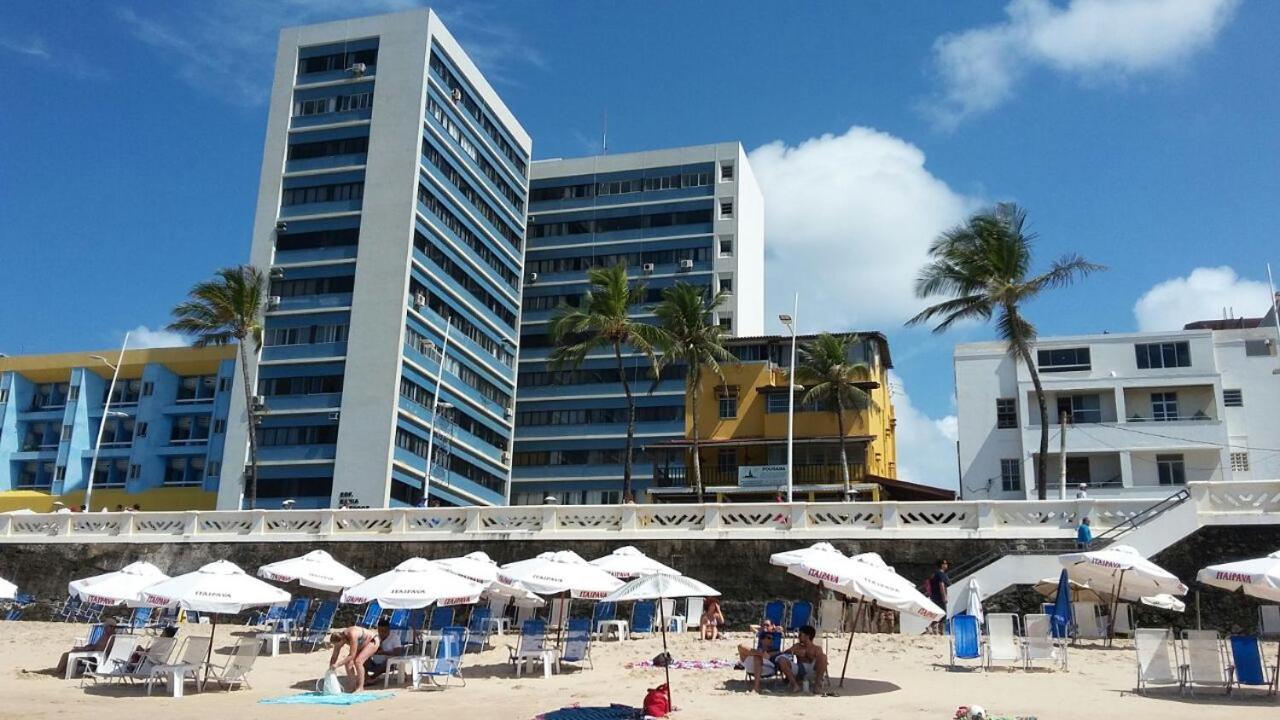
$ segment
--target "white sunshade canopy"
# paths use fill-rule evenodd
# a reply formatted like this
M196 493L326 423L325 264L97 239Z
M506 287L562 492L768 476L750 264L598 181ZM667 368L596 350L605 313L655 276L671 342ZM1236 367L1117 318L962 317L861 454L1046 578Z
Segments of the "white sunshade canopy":
M770 556L770 564L777 566L786 567L805 561L812 555L819 557L847 557L828 542L820 542L808 547L775 553Z
M249 575L235 564L225 560L219 560L204 566L195 571L161 581L144 589L138 598L141 604L154 606L173 607L200 612L219 613L239 613L248 608L284 604L290 600L290 593Z
M17 587L14 583L0 578L0 600L11 600L15 598L18 591Z
M810 553L804 560L787 566L788 572L816 584L820 584L847 597L864 601L873 601L882 607L936 621L946 617L945 611L919 592L911 581L898 575L890 569L865 561L827 553Z
M139 605L139 595L145 589L170 578L153 564L143 561L131 563L116 571L70 581L68 585L69 594L89 603L107 606L126 604Z
M540 595L555 595L567 592L575 599L601 599L622 586L623 582L602 569L589 563L572 551L545 552L534 558L503 565L497 579L508 586L517 583Z
M334 559L330 554L323 550L314 550L301 556L260 566L257 573L259 577L279 582L298 582L301 586L333 592L337 592L364 581L365 577Z
M1197 580L1202 583L1232 592L1240 590L1247 595L1274 602L1280 602L1280 550L1265 557L1207 566L1197 573Z
M401 563L393 569L370 578L344 591L341 596L341 602L351 604L363 604L376 601L384 608L395 609L415 609L435 604L443 606L471 604L477 602L485 586L446 570L441 566L423 558L415 557Z
M1106 599L1097 590L1086 583L1082 583L1068 579L1068 585L1073 601L1102 603ZM1041 579L1032 587L1037 593L1051 600L1057 597L1059 577L1054 577Z
M720 595L719 591L697 580L686 576L673 574L653 574L637 577L603 598L604 602L625 602L641 600L693 597L714 597Z
M1160 595L1146 596L1139 599L1142 604L1161 609L1179 612L1185 612L1185 603L1181 600L1169 594L1158 594Z
M657 574L680 575L679 571L649 557L633 546L624 546L617 549L610 554L590 561L591 564L604 570L613 576L624 580L637 577Z
M506 583L496 579L487 586L484 593L486 597L498 596L510 598L515 605L521 607L540 607L545 605L546 601L540 596L517 581Z
M1144 597L1164 594L1184 595L1188 588L1175 576L1144 557L1133 547L1122 545L1115 545L1100 550L1065 554L1058 558L1067 571L1070 580L1088 585L1103 594L1113 596L1118 592L1119 598L1126 600L1140 600Z
M464 556L435 560L434 562L448 571L483 585L489 585L496 580L498 573L498 566L485 552L477 551Z

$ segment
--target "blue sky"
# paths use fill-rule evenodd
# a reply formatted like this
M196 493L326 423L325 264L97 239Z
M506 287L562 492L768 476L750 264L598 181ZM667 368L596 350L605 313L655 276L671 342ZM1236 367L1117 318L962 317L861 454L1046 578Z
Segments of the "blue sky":
M901 3L756 3L449 2L435 6L534 137L536 158L596 153L607 107L611 153L740 139L767 194L769 318L800 288L802 329L882 329L891 339L899 376L897 401L907 472L918 479L947 483L949 435L954 429L950 354L954 342L991 338L987 327L968 327L938 338L900 326L919 306L909 287L930 238L974 209L1004 199L1027 206L1043 260L1071 250L1112 269L1027 308L1043 334L1168 328L1233 306L1237 314L1260 314L1266 302L1264 262L1280 263L1273 232L1280 224L1280 100L1274 28L1280 27L1280 3L1221 0L1015 0L1011 2ZM5 262L0 351L15 354L112 346L130 328L162 329L169 309L192 283L247 256L276 33L281 26L398 9L410 0L159 2L46 2L0 7L0 70L7 81L0 121L5 150L0 170L0 240ZM164 342L162 333L142 332L144 341Z

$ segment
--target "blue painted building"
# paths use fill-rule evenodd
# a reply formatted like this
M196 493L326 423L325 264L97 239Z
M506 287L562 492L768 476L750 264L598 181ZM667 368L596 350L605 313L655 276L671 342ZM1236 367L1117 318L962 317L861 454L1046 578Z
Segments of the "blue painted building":
M548 494L569 505L620 502L627 410L614 356L610 352L591 356L578 368L553 369L547 361L553 345L546 328L555 306L576 303L586 288L585 273L589 267L625 264L633 281L646 284L648 302L636 308L635 317L646 319L662 288L680 281L730 293L730 299L715 319L736 335L760 335L763 321L763 200L741 145L737 142L627 154L535 162L530 185L529 229L522 308L512 503L539 504ZM652 391L645 393L652 384L644 357L627 353L625 365L638 395L636 447L685 437L684 368L672 366ZM633 484L641 501L652 478L652 462L638 451L633 469Z
M298 507L389 506L419 503L425 494L440 504L503 504L507 501L520 287L531 140L435 13L425 9L287 29L280 34L251 253L252 265L271 268L272 284L264 347L250 369L261 411L257 506L271 507L293 498ZM241 505L247 440L244 401L234 400L219 508ZM442 405L434 440L430 440L437 381ZM436 462L428 490L424 484L429 442Z
M91 352L0 358L0 511L22 508L46 511L58 500L70 507L81 505L92 474L94 509L139 504L145 509L212 509L219 484L234 366L235 347L134 349L126 352L108 408L107 401L112 369ZM95 467L92 453L105 415L99 456ZM106 350L96 354L115 364L118 352Z

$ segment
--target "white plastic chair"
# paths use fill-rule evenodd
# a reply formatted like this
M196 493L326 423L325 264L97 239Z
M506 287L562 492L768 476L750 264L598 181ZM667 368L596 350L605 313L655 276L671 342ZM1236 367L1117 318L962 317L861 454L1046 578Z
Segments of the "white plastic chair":
M1072 607L1076 625L1076 637L1083 639L1101 639L1105 637L1106 633L1105 625L1103 624L1098 604L1094 602L1074 602Z
M689 597L686 602L686 610L685 615L687 624L695 626L700 625L704 606L704 598L698 597Z
M673 620L677 617L675 613L675 599L661 599L661 614L659 617L659 622L666 621L668 631L674 631Z
M1182 685L1177 670L1177 651L1172 630L1165 628L1137 628L1134 634L1137 664L1137 688L1139 693L1145 693L1150 686L1159 685Z
M506 612L510 602L510 598L502 595L496 595L489 598L488 605L490 612L490 616L489 623L497 634L502 635L510 630L510 619L506 617Z
M1013 614L1002 614L986 614L986 621L988 636L985 647L986 653L986 666L989 671L995 662L1011 664L1022 664L1024 660L1023 653L1018 641L1018 617Z
M1067 650L1065 642L1053 637L1051 617L1045 614L1030 614L1023 617L1025 638L1024 643L1024 656L1028 671L1036 661L1050 661L1059 665L1063 670L1067 669Z
M1260 635L1264 637L1271 638L1280 637L1280 605L1263 605L1259 607L1259 623Z
M1180 666L1182 687L1184 692L1189 691L1193 694L1196 686L1221 687L1225 693L1229 686L1226 669L1227 663L1222 641L1216 630L1185 630L1182 634L1182 662Z

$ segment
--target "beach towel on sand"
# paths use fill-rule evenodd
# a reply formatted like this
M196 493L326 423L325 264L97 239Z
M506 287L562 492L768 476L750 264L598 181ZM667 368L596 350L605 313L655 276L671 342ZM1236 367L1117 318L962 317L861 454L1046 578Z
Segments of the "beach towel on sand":
M259 704L299 704L345 706L352 705L389 698L393 696L395 692L366 692L334 695L315 692L309 692L286 696L260 700Z
M702 670L725 669L734 667L734 663L729 661L717 659L710 660L672 660L668 667L671 669L679 669ZM636 662L628 663L624 666L629 669L634 668L640 668L655 667L654 663L650 660L643 660Z
M613 704L609 706L591 707L584 707L576 705L566 707L536 716L535 720L639 720L644 716L641 709L618 704Z

